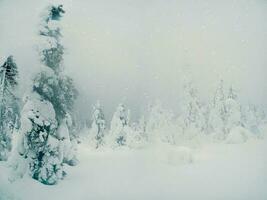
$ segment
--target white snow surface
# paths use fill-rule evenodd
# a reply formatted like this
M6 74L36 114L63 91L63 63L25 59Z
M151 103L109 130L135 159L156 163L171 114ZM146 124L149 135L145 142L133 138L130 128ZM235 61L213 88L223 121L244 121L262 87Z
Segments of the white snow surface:
M160 200L164 199L171 200L177 199L188 200L249 200L253 199L258 200L263 200L267 199L267 160L266 156L267 148L267 139L250 139L246 143L236 144L215 143L205 144L201 144L197 147L183 146L178 147L160 143L152 145L143 149L134 150L125 148L111 149L92 150L84 143L80 145L78 154L80 162L78 166L67 168L68 176L56 186L46 186L32 179L27 176L12 183L8 182L8 168L6 162L0 162L0 200L48 200L87 200L91 199L96 200L137 200Z

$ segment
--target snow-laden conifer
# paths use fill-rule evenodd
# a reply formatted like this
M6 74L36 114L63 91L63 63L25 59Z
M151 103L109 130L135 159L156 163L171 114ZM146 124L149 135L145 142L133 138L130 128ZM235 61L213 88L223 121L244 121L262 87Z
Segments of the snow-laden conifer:
M40 37L39 52L43 66L40 72L36 75L34 79L32 92L25 103L23 110L22 128L20 132L23 136L20 142L21 146L19 153L29 165L29 174L35 179L45 184L55 184L66 175L63 169L64 162L72 165L76 163L76 158L73 151L75 149L71 141L70 130L72 123L71 115L74 102L77 93L73 83L72 79L64 74L63 61L63 57L64 49L61 43L61 36L60 19L65 12L61 6L49 6L45 13L41 24Z
M17 78L18 80L18 73L17 66L12 56L9 56L4 63L0 67L0 160L7 160L10 151L12 147L11 142L13 130L19 128L19 100L16 95L15 91L18 85Z

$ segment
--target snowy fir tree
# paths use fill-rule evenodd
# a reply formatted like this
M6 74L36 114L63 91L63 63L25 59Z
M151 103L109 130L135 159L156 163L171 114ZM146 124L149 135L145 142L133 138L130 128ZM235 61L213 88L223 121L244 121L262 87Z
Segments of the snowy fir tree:
M19 153L26 159L29 164L30 175L35 179L45 184L55 184L64 177L65 173L63 170L63 163L74 164L71 160L76 157L73 155L69 132L69 128L72 124L71 114L76 94L77 93L71 78L63 74L63 68L62 64L64 49L61 43L61 31L59 21L64 11L61 4L60 6L50 6L47 10L41 25L40 35L42 43L40 46L41 61L44 65L42 71L35 76L33 86L33 91L27 99L24 106L21 133L23 136Z
M225 103L226 99L224 88L224 82L221 80L217 88L213 97L212 103L209 106L209 113L208 126L208 130L213 136L214 134L215 139L217 139L221 140L225 139L227 131L226 128L226 120L227 116L226 105Z
M58 124L56 120L55 112L52 104L48 101L44 100L41 96L36 93L34 93L29 96L25 98L25 104L22 111L21 116L21 127L20 132L21 136L17 148L20 156L24 158L20 164L28 163L29 170L29 174L35 179L45 184L55 184L59 179L63 178L64 173L62 167L63 156L63 152L61 142L57 137L57 128Z
M184 136L188 138L192 138L205 131L206 126L205 122L206 124L204 113L204 107L201 103L197 94L197 89L194 87L192 82L188 82L184 87L183 104L182 108L183 112L182 113L182 117L184 122L183 124L183 128Z
M59 7L52 6L47 10L50 12L45 14L43 21L41 25L40 36L41 43L39 46L39 51L41 58L42 63L48 68L37 75L34 81L34 85L33 89L35 91L53 104L56 114L57 120L60 121L65 118L66 113L71 113L77 93L71 78L67 76L63 73L63 60L64 48L61 42L61 30L59 21L65 11L63 10L62 5L58 6ZM50 72L47 71L50 70Z
M242 124L241 113L241 107L238 101L237 93L235 91L232 86L229 89L228 96L225 103L226 109L226 130L228 134L230 132L232 128L243 125Z
M17 66L12 56L9 56L2 66L0 66L0 160L7 160L9 152L11 151L11 142L12 134L14 129L18 129L19 123L19 100L15 93L15 91L18 85L17 78L18 80L18 73Z
M119 104L113 116L111 123L111 128L110 133L111 131L111 136L116 145L121 146L126 145L127 135L127 129L129 126L129 115L130 113L128 109L128 112L123 104Z
M127 137L126 144L129 148L136 149L144 147L147 144L148 140L148 135L146 131L146 122L144 116L143 116L136 122L134 122L129 125L125 127L125 132L127 133Z
M175 128L177 128L176 124L174 122L174 115L171 111L164 109L160 101L155 101L157 102L152 105L150 105L147 112L146 129L147 135L149 142L163 142L171 144L175 144L176 142L176 133Z
M140 133L142 140L147 141L148 141L147 128L147 124L144 114L139 120L137 126L137 128L136 128Z
M97 102L95 106L93 106L92 119L92 123L90 133L90 138L93 142L94 143L96 148L100 147L100 146L104 145L104 138L106 130L106 123L104 113L102 108L100 104L100 102Z
M73 130L72 118L68 112L65 116L65 117L59 124L59 126L57 132L57 137L61 142L63 146L63 162L71 166L73 166L77 165L78 161L76 153L77 151L77 141L73 134L71 134Z
M245 127L246 128L256 135L260 136L259 135L261 132L261 128L266 122L266 116L263 110L263 109L260 108L253 104L249 104L242 109L242 121Z

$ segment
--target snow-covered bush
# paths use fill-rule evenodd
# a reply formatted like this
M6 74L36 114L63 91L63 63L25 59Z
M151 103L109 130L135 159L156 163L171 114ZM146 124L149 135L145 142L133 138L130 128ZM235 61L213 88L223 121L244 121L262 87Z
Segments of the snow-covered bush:
M233 128L232 128L226 139L226 142L232 144L244 143L245 142L250 138L252 137L252 136L251 132L244 128L245 127L238 126Z

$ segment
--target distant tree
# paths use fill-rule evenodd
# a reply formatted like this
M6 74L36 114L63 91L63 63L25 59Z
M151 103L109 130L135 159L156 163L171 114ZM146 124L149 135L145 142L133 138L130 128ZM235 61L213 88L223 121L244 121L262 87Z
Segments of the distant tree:
M232 85L229 89L228 96L229 99L237 100L238 95L237 94Z
M106 130L106 123L104 114L101 106L99 102L98 101L94 107L93 106L92 120L92 124L90 133L93 137L92 139L96 141L96 148L97 148L104 144L104 138Z
M183 109L184 127L184 132L185 136L191 138L205 131L206 127L205 122L204 109L204 105L201 103L197 93L197 89L194 87L192 82L188 82L184 87L184 101L182 111Z
M146 129L146 134L150 142L163 142L171 144L175 144L176 142L176 133L175 128L173 120L174 118L174 114L170 111L166 109L164 109L161 103L161 102L158 101L151 105L150 105L148 110L145 131Z
M127 134L126 130L128 126L129 122L129 109L128 112L123 104L119 104L119 105L113 116L111 123L111 130L110 130L112 135L115 139L115 143L120 146L126 145Z
M241 111L241 106L238 101L238 96L236 92L233 88L232 85L229 89L228 95L225 103L226 109L226 130L228 134L230 132L232 128L239 126L242 126Z
M144 115L139 119L138 124L138 128L137 128L140 132L143 140L148 141L147 129L147 123Z
M260 127L266 123L266 116L264 110L257 106L253 104L249 104L249 105L243 108L242 111L242 121L245 127L253 133L258 135L259 134L261 133Z
M19 129L19 116L20 118L19 109L19 100L16 95L15 91L18 85L17 78L18 80L18 73L17 66L12 56L9 56L2 66L0 66L0 160L7 160L9 153L11 149L11 141L12 135L14 128Z
M225 139L226 133L227 133L226 124L227 117L226 102L226 98L224 88L224 82L221 80L217 88L213 97L213 100L209 107L210 111L209 113L208 126L209 132L211 132L215 137L216 138L220 140Z

